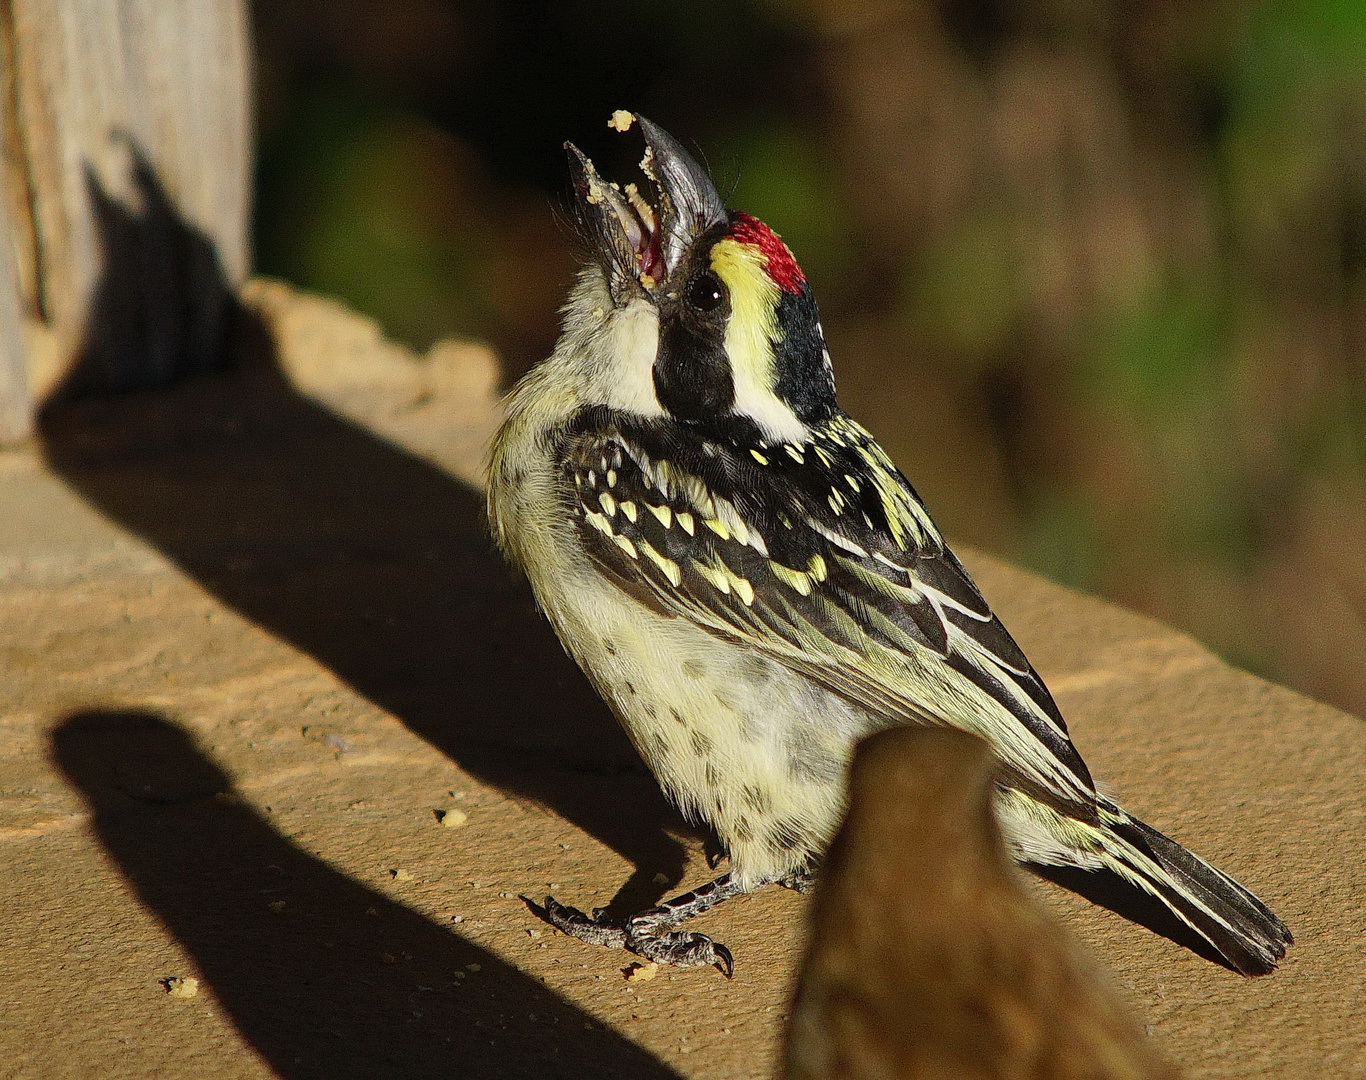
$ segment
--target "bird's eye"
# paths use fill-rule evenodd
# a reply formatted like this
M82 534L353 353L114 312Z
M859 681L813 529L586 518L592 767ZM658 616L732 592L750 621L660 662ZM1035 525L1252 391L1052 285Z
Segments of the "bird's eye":
M723 286L712 272L704 272L696 277L688 287L687 302L694 308L705 313L713 312L720 307L724 299Z

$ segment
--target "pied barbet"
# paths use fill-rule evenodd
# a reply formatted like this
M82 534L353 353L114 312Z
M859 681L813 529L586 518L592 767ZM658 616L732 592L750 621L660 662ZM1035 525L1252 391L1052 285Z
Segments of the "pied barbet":
M1293 939L1284 924L1247 889L1099 794L1050 693L945 542L915 492L870 433L840 409L815 299L788 247L759 219L726 209L710 178L673 137L646 119L621 111L611 121L620 132L637 123L647 146L641 167L653 194L603 181L584 154L567 144L581 222L594 252L565 306L564 331L552 355L517 384L492 450L487 504L497 542L527 576L556 633L608 703L672 800L715 830L730 857L729 872L709 885L620 921L546 900L545 916L564 932L668 964L733 966L726 946L678 926L724 899L775 882L802 884L840 824L852 749L869 732L899 724L950 725L984 737L1001 763L994 803L1011 853L1020 862L1096 872L1155 897L1237 972L1268 973Z

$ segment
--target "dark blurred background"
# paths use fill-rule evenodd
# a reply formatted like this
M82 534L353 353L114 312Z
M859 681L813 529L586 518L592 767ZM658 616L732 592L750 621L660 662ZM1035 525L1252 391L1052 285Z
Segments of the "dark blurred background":
M763 217L788 240L818 293L845 405L882 439L951 536L1182 626L1234 662L1366 716L1366 5L1359 0L851 0L563 0L257 0L258 178L254 239L257 270L345 300L417 348L447 335L491 341L514 377L550 350L576 253L559 217L566 187L561 144L568 137L609 168L637 148L605 127L614 108L639 109L701 152L732 204Z

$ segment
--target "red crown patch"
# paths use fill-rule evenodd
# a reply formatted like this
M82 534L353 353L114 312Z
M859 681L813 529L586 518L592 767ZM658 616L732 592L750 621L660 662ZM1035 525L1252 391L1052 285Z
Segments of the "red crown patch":
M781 238L760 220L744 213L737 213L728 235L739 242L751 245L759 249L766 258L766 270L774 282L785 292L798 293L807 279Z

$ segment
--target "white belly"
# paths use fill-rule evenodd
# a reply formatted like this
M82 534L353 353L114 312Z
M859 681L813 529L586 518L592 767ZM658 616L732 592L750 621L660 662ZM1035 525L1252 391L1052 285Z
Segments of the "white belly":
M867 713L756 652L723 641L683 619L661 616L637 603L603 579L589 577L573 588L538 589L543 605L563 639L608 702L667 792L687 811L711 823L730 852L733 872L750 884L799 869L830 840L843 811L846 768L855 742L874 726Z

